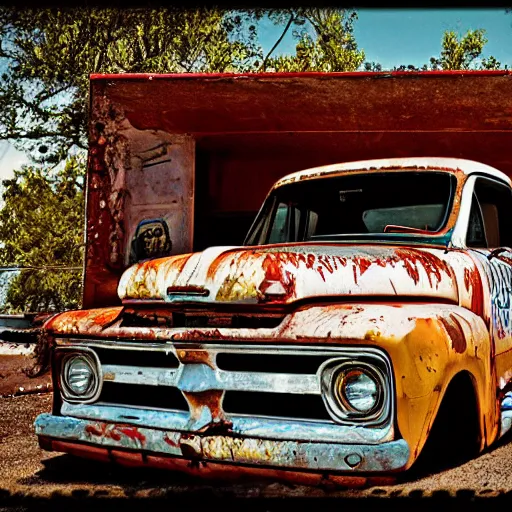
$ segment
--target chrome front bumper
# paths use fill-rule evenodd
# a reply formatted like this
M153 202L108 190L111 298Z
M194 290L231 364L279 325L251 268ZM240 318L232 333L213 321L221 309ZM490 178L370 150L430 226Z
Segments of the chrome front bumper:
M327 471L347 473L386 473L403 470L409 460L409 447L404 440L389 441L378 444L346 444L334 442L320 442L232 436L228 435L209 435L193 434L176 431L159 429L45 414L41 414L35 421L36 435L46 438L73 443L82 443L112 449L122 449L184 459L282 469L290 469L306 471Z

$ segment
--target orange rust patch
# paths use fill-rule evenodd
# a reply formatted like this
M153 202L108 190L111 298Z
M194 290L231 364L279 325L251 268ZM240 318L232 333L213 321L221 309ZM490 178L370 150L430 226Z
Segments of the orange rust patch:
M56 332L61 331L65 333L73 332L97 332L107 327L117 320L123 309L122 307L87 310L76 310L63 313L53 318L45 325L45 329L52 332Z
M137 439L143 444L145 441L145 436L135 427L130 427L114 426L105 424L100 426L90 424L85 427L85 432L92 435L97 436L101 436L112 439L116 441L121 441L121 433L133 440Z
M179 274L180 273L181 273L186 264L189 260L191 258L192 254L187 254L183 255L174 257L171 263L169 271L170 270L177 270Z
M191 416L196 419L200 417L202 407L207 407L210 411L212 418L212 423L216 424L220 427L228 429L232 427L232 423L226 420L223 410L221 406L224 392L219 390L211 390L198 393L183 392L191 408ZM204 430L211 428L212 424L208 425L205 425Z
M295 275L283 268L284 267L283 263L289 261L295 266L297 266L297 262L296 255L292 253L280 253L272 254L268 253L261 264L265 274L265 279L260 288L261 293L265 293L266 289L271 285L264 282L266 281L279 281L283 286L285 290L285 297L289 298L293 295L295 288Z
M203 330L191 330L175 333L172 337L172 341L181 340L192 340L215 339L220 339L225 338L218 329L205 329Z
M353 268L354 274L354 280L357 285L358 281L357 269L359 269L359 276L363 276L364 274L369 268L372 264L372 261L365 257L355 257L354 259L353 257L354 270ZM347 262L343 262L344 265Z
M176 448L180 447L179 446L179 443L175 442L174 440L170 438L166 435L164 435L163 440L164 438L164 442L170 446Z
M85 432L96 436L100 436L102 435L102 431L93 425L87 425L85 428Z
M437 286L442 279L443 272L452 278L452 272L449 264L432 254L412 249L397 248L392 256L383 258L376 258L373 260L366 259L365 264L363 258L358 258L360 269L362 264L365 272L370 264L374 263L382 267L388 265L395 267L397 263L401 262L411 279L417 284L419 281L419 265L423 268L426 273L431 287L432 287L434 278Z
M213 369L215 368L212 354L206 350L178 350L177 353L180 362L190 364L205 364L209 366Z
M213 279L219 267L228 259L233 258L230 265L233 265L234 261L234 255L236 252L236 250L229 250L223 253L216 257L216 258L210 265L207 271L207 279ZM246 259L256 251L253 250L251 251L244 251L240 257L240 260Z

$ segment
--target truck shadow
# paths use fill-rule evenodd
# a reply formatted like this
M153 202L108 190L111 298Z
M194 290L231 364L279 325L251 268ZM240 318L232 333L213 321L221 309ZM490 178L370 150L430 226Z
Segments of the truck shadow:
M49 483L72 484L123 485L121 484L144 486L147 480L155 484L169 483L169 475L165 476L159 471L143 468L126 468L112 464L78 458L71 455L63 454L41 461L44 468L33 475L18 482L25 485L45 485ZM171 480L177 484L185 484L191 478L187 475L173 472Z
M485 448L481 453L464 453L456 457L448 458L439 457L438 459L431 457L422 457L421 454L416 464L405 473L397 475L396 484L409 484L435 475L439 475L464 466L468 464L468 471L472 471L471 467L476 460L487 455L491 455L512 442L512 430L489 447Z
M206 479L177 471L146 468L125 467L111 463L78 458L68 454L64 454L42 461L44 468L29 477L18 480L20 485L39 486L58 485L64 488L73 488L72 494L90 496L106 495L120 491L128 496L141 492L149 497L161 497L169 493L178 495L203 493L215 495L217 497L247 497L248 493L257 496L263 494L270 497L291 495L324 496L327 489L322 486L314 488L268 478L257 479L241 475L230 479L220 479L216 478ZM75 488L83 485L82 489Z

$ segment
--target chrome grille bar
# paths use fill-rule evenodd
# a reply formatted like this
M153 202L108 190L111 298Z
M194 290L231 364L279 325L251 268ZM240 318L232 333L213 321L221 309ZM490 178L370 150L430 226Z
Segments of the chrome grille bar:
M320 383L317 375L306 375L248 372L232 372L215 369L204 369L200 391L215 390L225 390L274 392L278 390L283 393L302 394L321 394ZM157 386L170 386L187 391L181 383L184 372L184 364L177 370L170 370L166 368L141 368L133 366L113 365L102 365L103 380L121 384L133 384Z

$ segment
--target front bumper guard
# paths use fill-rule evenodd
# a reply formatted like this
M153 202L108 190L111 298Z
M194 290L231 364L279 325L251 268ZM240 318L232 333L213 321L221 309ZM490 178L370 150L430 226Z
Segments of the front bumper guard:
M42 437L69 442L82 443L109 448L124 449L192 460L265 467L266 468L353 473L385 473L403 470L409 460L409 448L404 439L376 444L349 444L239 437L228 435L206 435L102 422L45 414L38 415L35 422L36 434Z

